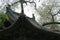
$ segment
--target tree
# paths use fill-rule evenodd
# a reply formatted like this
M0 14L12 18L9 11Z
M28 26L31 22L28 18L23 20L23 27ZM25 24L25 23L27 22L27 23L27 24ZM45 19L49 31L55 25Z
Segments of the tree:
M42 26L46 24L46 22L48 26L52 28L50 29L55 29L55 28L59 26L54 24L56 20L56 15L60 14L59 13L59 10L57 13L53 13L56 11L52 11L56 8L54 7L58 8L60 6L56 4L58 3L54 1L56 0L52 1L54 2L49 2L53 0L48 0L47 4L45 1L42 3L42 7L40 7L39 6L38 11L40 15L41 16L39 20L40 20L40 23L42 23ZM59 24L58 21L57 23ZM56 5L57 5L57 6L56 7ZM50 23L51 22L53 23ZM51 24L53 25L50 25Z

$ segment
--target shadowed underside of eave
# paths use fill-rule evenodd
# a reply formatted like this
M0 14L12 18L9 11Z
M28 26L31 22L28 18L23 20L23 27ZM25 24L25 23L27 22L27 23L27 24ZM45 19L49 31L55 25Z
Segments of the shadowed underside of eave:
M40 28L39 29L31 23L28 19L29 18L27 18L23 15L21 15L17 21L12 25L11 26L10 28L0 32L0 39L5 40L16 40L17 39L22 40L26 40L24 39L29 40L41 40L39 39L44 40L50 40L52 37L52 39L56 40L60 39L60 34L58 34L44 30ZM56 38L57 39L55 39L55 38Z

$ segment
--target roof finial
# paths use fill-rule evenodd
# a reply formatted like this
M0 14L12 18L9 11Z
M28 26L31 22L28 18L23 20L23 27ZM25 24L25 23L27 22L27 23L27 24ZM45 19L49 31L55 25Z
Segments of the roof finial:
M35 19L35 18L34 14L32 14L33 16L34 21Z
M11 7L10 4L6 4L8 5L6 6L10 8Z

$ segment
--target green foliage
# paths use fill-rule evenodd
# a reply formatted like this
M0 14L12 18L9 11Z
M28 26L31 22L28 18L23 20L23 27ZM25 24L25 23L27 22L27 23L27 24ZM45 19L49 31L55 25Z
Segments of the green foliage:
M8 16L4 13L0 13L0 28L4 28L3 29L5 28L4 23L7 18L8 21Z

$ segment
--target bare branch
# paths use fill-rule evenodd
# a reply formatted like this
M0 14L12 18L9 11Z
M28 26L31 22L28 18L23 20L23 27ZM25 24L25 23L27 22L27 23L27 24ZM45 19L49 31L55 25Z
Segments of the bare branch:
M55 14L52 16L56 16L56 15L60 14L59 12L60 10Z
M57 13L52 16L55 16L60 13Z
M11 6L12 6L17 3L21 1L18 1L11 4Z
M52 7L48 13L50 14L52 18L52 22L54 22L54 16L51 12L51 11L53 7Z
M52 24L60 24L60 22L48 22L41 25L44 26Z
M35 5L35 10L36 8L36 3L33 1L34 2L26 1L24 3L30 2L28 3L34 3Z
M36 7L36 3L33 1L32 2L28 1L23 1L24 4L25 2L27 6L27 2L32 3L34 3L35 4L35 8L37 11ZM22 1L18 1L13 3L9 6L12 6L17 3Z

